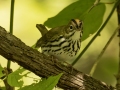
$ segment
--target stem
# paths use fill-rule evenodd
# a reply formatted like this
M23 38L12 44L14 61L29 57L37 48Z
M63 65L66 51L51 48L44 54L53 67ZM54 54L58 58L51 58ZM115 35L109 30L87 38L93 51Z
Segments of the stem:
M13 24L14 12L14 4L15 0L11 0L11 5L10 18L10 34L13 34ZM8 60L7 64L7 68L10 69L10 67L11 61Z
M100 33L106 25L113 13L117 6L120 1L120 0L116 1L116 2L114 6L106 20L98 31L87 45L79 55L75 60L76 61L73 61L72 65L76 65L75 64L81 57L92 43L96 38L98 36L99 36Z
M100 60L100 59L104 53L110 43L120 28L120 25L119 25L114 32L110 38L101 52L97 58L97 60L93 66L90 72L90 75L93 76L95 70L97 65Z
M119 90L120 90L120 30L119 28L118 34L119 42L118 40L119 45L118 43L119 51L119 53L118 58L119 56L118 68L118 72L116 76L116 81L117 81L116 85L116 89ZM117 14L118 20L118 24L120 24L120 2L119 5L117 7Z

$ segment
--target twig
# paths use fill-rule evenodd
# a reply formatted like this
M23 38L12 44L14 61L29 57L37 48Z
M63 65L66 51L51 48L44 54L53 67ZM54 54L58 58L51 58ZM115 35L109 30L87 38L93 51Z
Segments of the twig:
M14 12L14 4L15 0L11 0L11 5L10 18L10 34L13 34L13 24ZM10 69L10 66L11 62L9 60L7 63L7 68Z
M15 0L11 0L11 5L10 18L10 34L13 34L13 25L14 11L14 4ZM6 77L3 81L5 85L6 90L14 90L15 88L9 85L7 81L7 76L8 76L6 73ZM12 70L10 69L11 61L9 60L8 59L6 71L8 72L8 74L10 74Z
M90 75L93 76L95 70L97 65L100 60L100 59L104 53L110 43L120 28L120 24L115 30L114 32L108 41L105 46L102 50L98 57L97 57L96 61L93 66L90 72Z
M3 81L5 85L5 89L8 90L15 90L15 88L9 85L7 81L8 74L12 73L12 69L4 68L3 73L4 73L6 78L4 79L3 80Z
M118 72L116 76L116 80L117 80L116 86L117 90L120 90L120 29L119 29L118 33L119 41L119 45L118 43L119 49L119 56L118 54L119 59L118 68ZM118 20L118 24L120 24L120 2L119 5L117 7L117 12Z

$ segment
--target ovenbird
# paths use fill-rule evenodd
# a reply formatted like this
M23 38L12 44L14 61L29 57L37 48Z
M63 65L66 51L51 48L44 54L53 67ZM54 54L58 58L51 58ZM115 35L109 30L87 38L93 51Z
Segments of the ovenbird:
M42 52L43 53L47 55L51 55L55 57L60 60L65 60L63 61L72 60L74 58L75 58L76 55L80 49L81 45L81 39L83 31L83 22L81 20L77 19L73 19L66 25L65 25L53 28L48 31L46 30L47 31L37 42L35 47L38 48L42 47L41 48Z

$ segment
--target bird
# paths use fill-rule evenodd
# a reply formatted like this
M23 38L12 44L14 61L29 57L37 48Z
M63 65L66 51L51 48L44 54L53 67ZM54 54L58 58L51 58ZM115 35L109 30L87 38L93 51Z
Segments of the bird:
M35 48L41 48L41 50L43 54L56 57L58 60L63 61L67 61L69 62L70 60L74 60L80 49L81 45L81 40L83 33L83 21L78 19L71 19L68 23L68 24L52 28L44 33L40 39L39 38L37 42L36 43Z

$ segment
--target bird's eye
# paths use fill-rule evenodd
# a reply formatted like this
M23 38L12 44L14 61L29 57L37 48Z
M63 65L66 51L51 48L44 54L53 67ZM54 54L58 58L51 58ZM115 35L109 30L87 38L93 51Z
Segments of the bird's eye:
M73 26L71 24L69 28L71 29L69 30L73 30Z

